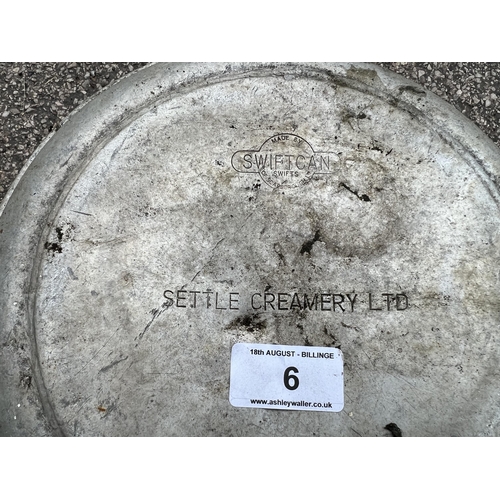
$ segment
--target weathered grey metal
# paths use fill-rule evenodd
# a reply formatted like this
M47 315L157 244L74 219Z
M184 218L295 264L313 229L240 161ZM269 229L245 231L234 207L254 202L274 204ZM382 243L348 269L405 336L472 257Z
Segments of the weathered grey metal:
M499 251L499 152L490 140L451 106L412 83L375 66L362 64L154 64L124 79L83 106L33 156L2 205L0 220L0 426L1 435L388 435L385 425L395 422L405 435L499 435ZM228 402L230 348L235 342L341 346L345 363L345 408L339 413L234 408Z

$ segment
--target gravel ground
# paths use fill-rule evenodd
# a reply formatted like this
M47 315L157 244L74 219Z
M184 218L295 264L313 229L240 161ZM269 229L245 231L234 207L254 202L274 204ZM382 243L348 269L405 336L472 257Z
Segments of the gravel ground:
M100 90L125 75L145 65L145 63L0 63L0 203L13 181L26 161L48 134L58 129L65 118L69 113ZM500 147L500 63L378 63L382 66L413 80L451 103L479 126L496 144Z
M129 73L145 65L147 63L71 63L0 63L0 203L24 164L48 134L57 130L70 112L103 88Z

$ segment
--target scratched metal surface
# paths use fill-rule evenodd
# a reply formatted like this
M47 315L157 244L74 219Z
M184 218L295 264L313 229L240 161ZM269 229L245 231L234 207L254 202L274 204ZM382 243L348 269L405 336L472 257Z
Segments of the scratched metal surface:
M5 202L0 219L0 258L6 263L0 277L1 376L0 429L3 435L363 435L387 435L386 425L394 422L404 435L498 435L498 272L493 272L499 257L498 206L498 150L488 138L453 108L411 82L373 65L271 64L156 65L141 70L97 97L70 119L32 161ZM341 347L345 362L345 408L339 413L233 408L228 401L230 349L237 342Z

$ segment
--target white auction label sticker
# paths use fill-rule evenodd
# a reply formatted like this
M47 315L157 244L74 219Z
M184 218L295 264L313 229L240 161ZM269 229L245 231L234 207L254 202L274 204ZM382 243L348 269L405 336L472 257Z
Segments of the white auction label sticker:
M238 407L339 412L343 409L344 403L343 360L342 352L337 348L238 343L233 346L231 356L230 391L229 398L231 405Z

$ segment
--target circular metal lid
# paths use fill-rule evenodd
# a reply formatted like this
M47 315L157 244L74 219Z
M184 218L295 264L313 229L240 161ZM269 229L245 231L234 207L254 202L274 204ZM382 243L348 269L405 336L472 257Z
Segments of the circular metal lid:
M345 435L499 435L499 228L499 152L489 139L452 107L420 87L376 66L360 64L216 64L153 64L110 87L72 115L30 160L3 204L0 219L0 434L5 435ZM229 403L231 347L238 343L336 347L343 352L345 404L340 413L237 408Z

